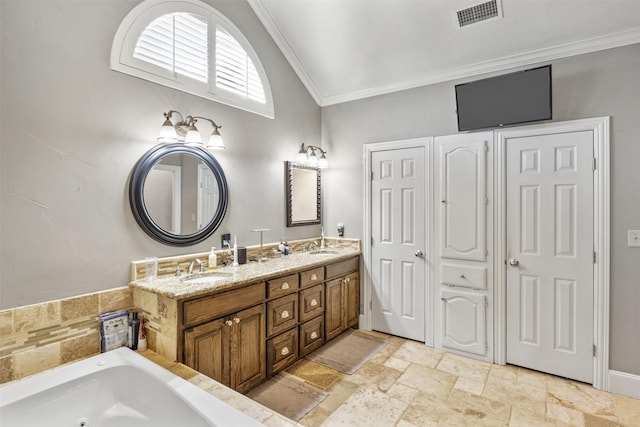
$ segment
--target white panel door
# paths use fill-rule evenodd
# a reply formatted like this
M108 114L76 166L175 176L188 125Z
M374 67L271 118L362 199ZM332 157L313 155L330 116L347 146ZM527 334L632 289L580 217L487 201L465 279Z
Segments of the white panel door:
M219 199L219 190L217 181L211 169L199 163L198 168L198 179L199 183L198 194L197 224L198 229L204 228L206 226L210 223L218 207Z
M423 253L425 249L425 147L372 152L371 216L372 220L371 229L372 329L420 341L425 341L425 262Z
M484 356L487 352L486 325L487 298L480 294L455 290L456 291L441 290L441 303L442 347Z
M506 142L507 158L507 346L507 362L513 364L590 383L593 375L593 326L594 322L593 277L593 140L592 133L588 131L511 138Z
M486 222L485 218L486 204L486 143L484 134L477 135L460 135L438 138L438 152L440 219L440 257L479 261L486 261Z

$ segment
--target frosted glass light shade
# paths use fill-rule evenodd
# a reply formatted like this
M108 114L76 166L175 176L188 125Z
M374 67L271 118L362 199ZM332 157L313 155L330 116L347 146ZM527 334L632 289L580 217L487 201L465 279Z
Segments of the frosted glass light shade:
M178 140L178 136L174 127L170 121L166 119L161 128L158 135L157 140L160 142L175 142Z
M214 132L210 137L207 146L207 148L212 149L224 149L226 148L224 144L223 140L220 134L214 131Z

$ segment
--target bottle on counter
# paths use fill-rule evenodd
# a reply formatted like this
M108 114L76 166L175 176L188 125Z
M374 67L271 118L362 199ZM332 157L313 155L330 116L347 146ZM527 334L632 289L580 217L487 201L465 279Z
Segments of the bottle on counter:
M138 317L138 312L134 311L128 325L129 330L128 333L128 347L133 350L137 350L139 337L140 325L140 321Z
M209 270L213 270L217 268L217 256L215 252L215 247L212 247L208 259L208 268Z

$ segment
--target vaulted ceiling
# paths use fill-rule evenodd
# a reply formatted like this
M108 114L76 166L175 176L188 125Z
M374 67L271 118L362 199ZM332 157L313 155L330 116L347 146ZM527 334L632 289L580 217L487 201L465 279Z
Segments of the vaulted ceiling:
M247 0L319 105L324 106L434 83L506 70L516 69L563 57L640 42L640 0L498 0L497 6L501 16L462 27L458 26L457 11L489 1L485 0Z

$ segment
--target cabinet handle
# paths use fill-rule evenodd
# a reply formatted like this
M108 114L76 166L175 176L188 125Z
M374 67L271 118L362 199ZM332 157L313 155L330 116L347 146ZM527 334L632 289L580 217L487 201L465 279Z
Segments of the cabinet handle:
M316 299L315 298L310 301L310 306L312 306L313 307L318 305L318 303Z
M310 278L310 279L314 281L317 280L317 276L316 274L312 274Z
M318 338L318 333L315 331L313 331L310 335L311 340L312 339L314 339Z
M346 282L347 284L350 283L350 279L348 276L345 280L345 284Z
M240 323L241 319L239 317L235 317L237 318L234 318L234 322L237 324Z
M465 279L466 278L464 274L460 274L460 276L458 276L462 279Z
M289 284L287 283L289 282L285 282L281 285L281 289L284 290L286 290L290 288Z
M287 347L283 347L281 351L281 355L285 356L289 354L290 352L289 348Z
M284 319L288 318L290 316L288 311L286 310L281 313L281 318Z
M232 320L227 320L225 323L226 325L231 327L233 324Z

